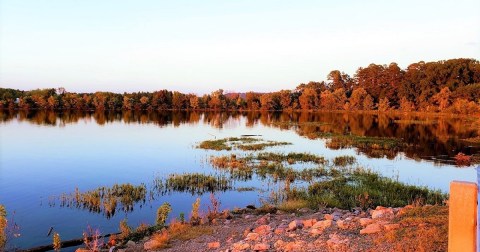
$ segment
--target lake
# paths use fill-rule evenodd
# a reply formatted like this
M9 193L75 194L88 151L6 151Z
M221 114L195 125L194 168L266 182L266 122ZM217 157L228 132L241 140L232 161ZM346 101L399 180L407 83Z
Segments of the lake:
M201 197L203 212L209 201L210 193L200 195L172 190L159 192L154 190L156 181L167 178L170 174L199 173L216 176L222 172L212 167L209 157L234 153L242 156L241 150L225 151L206 150L197 148L200 142L207 140L253 135L264 140L288 142L292 144L269 147L264 150L271 152L307 152L323 156L328 160L344 155L356 156L357 164L403 182L448 192L451 180L476 181L476 172L474 166L456 167L454 157L459 152L476 156L480 155L480 145L462 140L477 137L480 131L479 123L473 119L440 116L398 115L323 112L315 113L285 113L233 112L229 113L165 112L82 112L22 111L18 112L0 111L0 204L5 205L10 219L18 224L20 237L11 240L10 244L19 248L27 248L51 243L51 237L46 237L51 226L65 240L79 238L88 225L97 228L104 234L118 232L119 222L126 217L130 225L136 227L142 222L153 224L157 208L164 202L169 202L174 210L170 216L178 216L182 211L187 217L195 198ZM148 193L144 199L134 202L131 209L117 209L113 215L109 216L95 210L62 203L61 198L78 190L84 192L100 187L124 183L135 185L144 185ZM260 205L278 185L274 179L254 176L250 179L233 181L230 190L215 192L221 203L221 208L243 207L250 204ZM373 137L385 139L400 139L402 146L386 150L336 142L340 136ZM250 190L237 190L241 188L254 188Z

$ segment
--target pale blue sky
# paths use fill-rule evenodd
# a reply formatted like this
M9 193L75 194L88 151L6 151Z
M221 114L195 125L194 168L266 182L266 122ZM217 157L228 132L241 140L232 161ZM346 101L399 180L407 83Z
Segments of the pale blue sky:
M0 0L0 87L27 89L64 86L68 91L87 92L100 90L120 92L127 91L151 91L165 88L185 92L204 93L220 88L231 91L270 91L293 88L302 82L325 80L330 70L339 69L353 75L358 66L366 66L370 63L387 64L395 60L403 69L410 63L422 60L429 61L463 57L480 59L480 0L432 1L407 0L401 1L291 1L269 0L220 1L86 0Z

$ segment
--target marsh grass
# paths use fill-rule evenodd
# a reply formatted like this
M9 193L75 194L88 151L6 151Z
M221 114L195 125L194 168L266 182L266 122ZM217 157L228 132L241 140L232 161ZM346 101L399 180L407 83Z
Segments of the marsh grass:
M164 184L163 193L170 192L168 191L188 192L194 195L200 195L204 193L208 192L212 193L218 191L225 191L231 189L232 181L221 175L214 176L212 175L207 175L199 173L186 173L184 174L174 174L169 176L166 180Z
M349 171L344 171L338 176L330 180L312 183L308 188L308 195L307 200L314 205L323 205L327 207L336 207L344 209L350 209L361 205L358 196L368 194L368 200L373 207L378 206L385 206L398 207L407 205L421 198L427 204L441 204L447 198L446 194L423 187L408 185L394 180L390 178L380 176L379 174L365 169L357 168Z
M355 164L356 160L357 159L353 156L349 156L345 155L346 156L339 156L334 158L333 163L336 166L340 166L344 167L346 166Z
M287 145L292 144L287 142L269 141L264 140L259 138L245 137L229 137L231 138L226 138L215 140L207 140L200 143L196 148L214 150L218 151L225 150L229 151L233 149L237 149L247 151L255 151L262 150L268 147Z
M126 183L128 184L115 184L111 187L99 187L93 190L82 192L80 192L77 187L74 192L69 194L63 194L58 198L61 207L73 207L87 209L92 212L104 213L108 219L113 216L119 207L125 212L129 212L133 210L135 203L141 202L145 202L147 192L146 185L142 184L138 186L133 185ZM50 202L50 205L55 205L55 197L54 200Z

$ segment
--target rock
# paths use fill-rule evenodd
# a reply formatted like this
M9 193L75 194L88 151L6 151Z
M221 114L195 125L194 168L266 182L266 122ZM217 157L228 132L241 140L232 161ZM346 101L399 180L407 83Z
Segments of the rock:
M341 237L335 234L333 234L329 236L329 240L327 240L327 246L328 246L330 250L336 251L342 248L346 248L346 246L349 240L347 238L345 239L341 239Z
M265 225L269 224L270 220L270 216L269 215L265 215L267 216L264 216L258 219L255 223L258 225Z
M79 248L74 251L76 252L94 252L91 250L89 250L85 248Z
M288 226L284 224L280 225L274 230L275 235L276 234L280 234L286 232L286 231L288 228Z
M333 215L329 214L325 214L324 217L326 220L333 220L334 219Z
M342 216L344 216L344 213L341 211L338 210L332 213L333 217L333 220L337 221L337 220L341 219ZM347 212L346 211L345 215L351 214ZM345 217L347 217L346 215Z
M324 229L317 229L313 228L309 231L310 235L315 236L322 234Z
M324 229L329 227L332 226L333 221L331 220L326 220L322 221L319 221L315 223L312 227L312 229Z
M271 232L271 227L268 225L262 225L260 226L259 226L253 230L253 232L258 233L260 235L262 235L267 234Z
M274 248L278 250L282 249L286 244L283 240L277 240L274 244Z
M220 242L216 241L218 242L211 242L207 244L209 250L210 249L216 249L220 247Z
M349 227L348 223L346 222L348 221L343 220L339 220L336 222L338 227L341 229L348 229Z
M376 209L371 211L372 219L383 218L391 219L394 217L394 213L392 208L387 208L379 206Z
M377 233L381 231L381 227L380 224L374 223L372 224L370 224L365 228L361 230L360 229L360 234L370 234Z
M134 242L131 240L129 240L126 244L127 247L132 247L136 245L135 242Z
M254 217L254 215L246 215L245 214L244 219L249 219Z
M248 250L250 248L250 244L247 243L243 241L238 242L233 244L233 249L236 250L241 250L239 251Z
M302 229L304 224L303 223L301 220L293 220L293 221L289 223L287 231L294 231L298 229Z
M302 208L298 210L298 212L302 213L306 214L304 213L308 213L313 212L313 210L309 208Z
M259 234L257 233L251 232L253 233L248 233L245 239L245 240L250 241L257 241L259 238Z
M287 243L284 247L284 251L301 251L303 246L303 242L298 242L298 241L296 242L291 242Z
M143 246L144 250L152 250L158 248L160 244L156 241L155 240L151 240L146 242L145 242ZM135 245L131 246L133 245L128 245L128 241L127 244L128 247L132 247Z
M313 226L317 221L316 219L306 219L308 220L303 220L302 222L305 228L308 228Z
M387 231L395 230L399 228L400 228L400 224L387 224L383 226L386 232Z
M373 221L373 220L369 218L360 218L359 221L360 225L364 227L374 222Z
M265 243L258 243L260 244L255 244L253 250L256 251L266 251L270 249L270 245L269 245Z

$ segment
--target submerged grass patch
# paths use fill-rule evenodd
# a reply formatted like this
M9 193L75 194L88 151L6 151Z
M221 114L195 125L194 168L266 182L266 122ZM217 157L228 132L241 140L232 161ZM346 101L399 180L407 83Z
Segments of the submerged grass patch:
M268 147L287 145L292 144L287 142L271 141L266 141L262 139L258 138L246 137L229 137L231 138L226 138L215 140L207 140L200 143L196 148L215 150L219 151L221 150L225 150L229 151L233 149L238 149L248 151L255 151L262 150Z
M85 192L80 192L77 187L74 193L68 194L62 194L59 198L60 206L65 207L73 207L87 209L92 212L103 213L109 218L114 215L119 206L125 212L132 211L135 203L140 202L144 202L146 197L147 192L146 185L142 184L138 186L133 185L126 183L128 184L115 184L111 187L101 187ZM55 200L52 200L49 205L55 205Z
M343 156L335 157L333 161L333 164L337 166L343 166L343 167L348 165L352 165L356 162L356 158L354 156L350 156L347 155Z
M192 195L197 194L202 194L208 192L225 191L231 189L231 181L224 176L217 176L207 175L199 173L186 173L184 174L174 174L169 176L166 180L163 186L163 193L171 191L190 192Z

